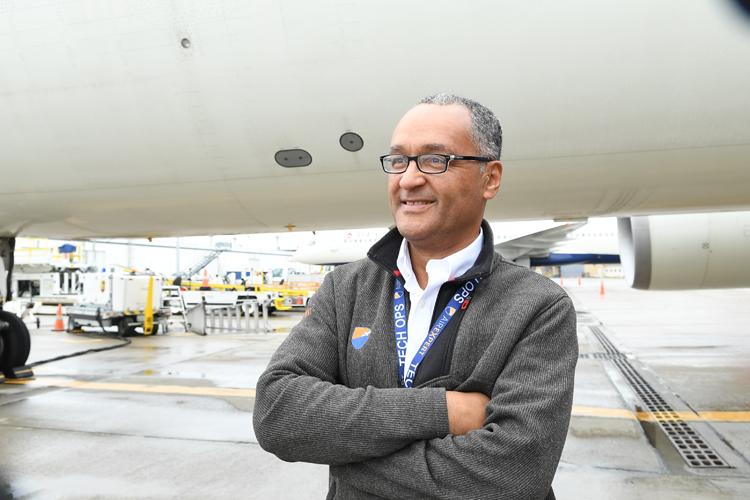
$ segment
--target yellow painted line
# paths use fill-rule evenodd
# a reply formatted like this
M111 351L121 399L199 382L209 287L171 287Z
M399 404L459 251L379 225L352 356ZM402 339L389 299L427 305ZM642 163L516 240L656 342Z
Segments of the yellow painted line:
M750 422L750 411L701 411L696 413L691 411L659 412L652 413L644 412L638 412L636 413L626 409L617 409L593 407L573 406L572 411L572 416L588 416L604 418L620 418L654 422L663 421L713 421L736 422Z
M572 411L572 415L577 416L587 416L611 418L618 418L635 419L635 415L632 411L625 409L616 409L592 407L573 406Z
M742 422L750 422L750 411L700 411L698 413L703 420L710 421Z
M255 389L246 389L211 387L197 387L162 385L129 384L121 383L109 383L46 379L48 380L6 380L6 383L24 385L34 387L64 387L78 389L154 393L165 394L176 394L210 396L245 397L255 397Z
M681 421L699 421L704 420L697 413L690 411L676 411L672 412L655 412L651 413L647 412L638 412L637 415L638 420L645 421L659 422L660 421L664 422Z
M23 385L33 387L63 387L75 389L90 390L119 391L165 394L177 394L207 396L242 397L246 398L255 397L256 393L255 389L246 389L211 387L200 387L114 383L76 381L72 380L46 378L27 380L6 380L6 384ZM676 420L695 421L750 422L750 411L702 411L697 413L690 411L648 413L644 412L636 413L626 409L619 409L579 406L572 406L572 416L584 416L606 418L615 418L648 421L672 421Z

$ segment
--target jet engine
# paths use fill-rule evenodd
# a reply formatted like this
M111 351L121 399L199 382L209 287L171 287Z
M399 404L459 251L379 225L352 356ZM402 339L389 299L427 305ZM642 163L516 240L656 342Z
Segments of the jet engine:
M717 213L649 216L638 216L618 219L618 231L621 261L629 284L633 288L645 290L678 290L750 287L750 212L725 212Z

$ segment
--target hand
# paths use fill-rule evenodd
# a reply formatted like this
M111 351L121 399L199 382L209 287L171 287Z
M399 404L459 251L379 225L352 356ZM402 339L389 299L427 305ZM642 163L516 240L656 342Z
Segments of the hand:
M482 393L478 392L465 393L454 391L446 391L446 399L448 411L450 433L456 436L465 435L468 431L481 429L486 417L485 408L490 399Z

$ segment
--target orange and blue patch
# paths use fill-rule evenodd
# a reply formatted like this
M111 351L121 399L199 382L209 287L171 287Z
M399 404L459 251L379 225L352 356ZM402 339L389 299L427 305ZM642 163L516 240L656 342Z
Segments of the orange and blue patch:
M366 342L369 338L371 331L369 328L360 327L356 327L353 333L352 338L352 344L355 349L360 349Z

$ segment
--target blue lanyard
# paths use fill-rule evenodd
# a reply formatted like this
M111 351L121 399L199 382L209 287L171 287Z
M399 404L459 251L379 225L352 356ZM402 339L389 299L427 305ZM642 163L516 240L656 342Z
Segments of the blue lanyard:
M407 371L406 366L406 352L408 340L408 335L405 298L405 292L403 286L397 278L394 288L394 299L393 303L395 335L399 365L399 386L407 388L412 387L413 381L417 368L440 334L453 317L456 311L461 308L465 309L468 305L468 299L481 281L481 277L469 281L452 297L448 305L430 330L424 342L415 355Z

